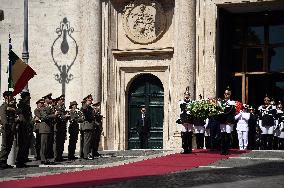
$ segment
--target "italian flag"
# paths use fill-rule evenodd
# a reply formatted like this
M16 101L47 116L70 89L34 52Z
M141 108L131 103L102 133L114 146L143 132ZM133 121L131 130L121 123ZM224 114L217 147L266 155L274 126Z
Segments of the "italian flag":
M11 50L9 53L9 58L10 62L9 67L9 82L12 81L14 90L12 95L14 96L21 92L27 84L30 79L33 78L36 73L29 65L25 63Z

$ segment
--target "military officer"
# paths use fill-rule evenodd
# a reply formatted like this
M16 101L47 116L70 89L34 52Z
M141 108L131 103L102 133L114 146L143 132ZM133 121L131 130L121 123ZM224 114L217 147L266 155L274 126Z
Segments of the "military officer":
M33 131L32 116L32 114L30 104L30 93L26 91L25 91L21 93L21 98L18 104L18 107L17 114L19 118L17 122L17 135L18 149L16 161L16 167L20 168L25 167L26 167L25 162L29 161L28 160L29 150L31 143Z
M264 99L264 104L262 105L258 108L259 114L259 126L261 130L261 149L267 150L271 150L272 148L273 138L274 122L276 115L277 111L275 106L271 105L271 101L270 97L266 95Z
M34 131L36 135L35 137L36 137L35 145L36 153L36 157L35 155L36 160L40 160L40 149L41 141L39 132L40 124L40 112L41 106L42 108L44 104L44 100L43 99L39 99L36 103L37 106L35 110L34 111L34 120L33 118L34 124Z
M93 157L91 155L91 145L94 138L93 139L94 121L94 112L92 106L91 107L93 100L91 93L90 95L89 95L82 100L86 101L83 105L81 109L82 112L84 117L84 121L82 124L82 129L84 137L83 146L83 158L86 159L93 159Z
M100 112L101 102L98 102L93 104L94 114L94 139L92 151L92 155L93 157L97 157L101 156L98 152L99 142L100 144L101 135L103 130L102 123L103 117Z
M80 130L79 128L80 134L80 147L79 154L80 158L84 158L83 147L84 149L84 131L82 129L83 125L84 121L84 116L82 113L83 117L83 122L81 123L80 124ZM84 99L81 101L81 110L82 108L86 102Z
M47 164L51 163L47 160L49 158L48 153L49 155L48 151L49 149L53 150L52 149L53 138L50 136L52 136L53 124L54 119L56 116L58 112L53 113L53 109L51 105L52 101L52 97L51 99L52 94L51 93L43 97L45 102L43 106L40 109L40 121L39 132L41 136L41 151L40 149L41 163L43 164Z
M224 113L220 115L223 116L220 118L221 144L221 155L228 155L229 148L231 141L231 133L233 130L233 129L235 122L235 117L234 119L235 113L235 101L231 100L231 95L232 93L230 88L228 86L224 93L224 104L225 106Z
M69 136L68 154L68 158L69 160L73 160L76 159L75 154L76 144L78 139L79 129L79 123L82 123L83 121L83 117L82 112L78 110L77 105L78 105L76 101L71 101L70 104L69 108L70 110L69 112L70 116L69 123L70 123L68 128Z
M64 145L67 132L67 123L68 119L70 116L67 112L65 108L65 95L61 95L61 96L57 98L57 105L55 106L55 110L57 113L57 115L55 119L54 132L54 149L53 147L55 161L58 162L63 161L63 157Z
M10 91L5 91L3 94L4 100L3 104L0 107L0 122L2 134L2 142L0 154L0 169L10 168L14 168L13 167L7 164L7 159L12 147L15 133L16 110L15 101L12 96L12 92Z
M183 150L182 154L187 154L192 152L192 143L193 125L193 121L189 113L188 115L186 111L186 107L191 101L190 96L189 87L187 87L185 92L184 93L184 99L179 101L179 105L181 110L180 119L176 122L182 124L181 134L182 140L182 146Z

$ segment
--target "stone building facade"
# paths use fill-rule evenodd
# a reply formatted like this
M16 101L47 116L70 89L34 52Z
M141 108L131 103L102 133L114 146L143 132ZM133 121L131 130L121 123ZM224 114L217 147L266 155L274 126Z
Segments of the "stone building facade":
M222 29L224 12L231 15L270 11L284 12L284 1L272 0L171 0L29 0L29 48L30 56L29 63L38 74L29 83L33 106L36 100L50 92L56 97L64 93L66 94L66 107L73 100L80 102L82 98L91 93L96 101L101 101L104 118L101 148L107 150L119 150L135 148L135 142L136 136L129 133L132 131L135 113L139 105L146 103L152 115L160 118L154 118L153 139L153 148L159 148L168 149L181 147L180 131L175 122L179 113L178 101L182 98L186 87L189 86L192 99L200 94L205 98L209 97L222 96L222 90L227 83L220 75L224 70L220 69L221 53L223 46L220 40L224 34ZM11 33L13 49L20 57L22 51L23 33L23 1L17 0L0 0L1 7L5 14L5 20L0 22L1 66L1 93L7 89L7 82L6 65L8 57L8 34ZM241 100L246 102L246 86L241 85ZM241 83L246 83L247 76L240 75ZM143 89L142 95L139 89L140 84Z

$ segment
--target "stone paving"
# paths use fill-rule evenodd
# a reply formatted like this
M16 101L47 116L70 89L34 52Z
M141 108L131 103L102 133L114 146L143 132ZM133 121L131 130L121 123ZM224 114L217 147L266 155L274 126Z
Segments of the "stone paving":
M251 151L253 152L243 154L238 157L232 157L228 159L218 161L207 166L203 166L185 171L177 172L165 175L138 178L126 181L107 184L95 187L109 188L132 187L136 188L155 187L155 188L162 187L196 187L209 188L230 187L251 188L249 187L265 188L269 187L276 188L284 187L284 151ZM65 161L57 165L57 167L52 166L48 167L43 166L39 166L39 162L35 161L28 163L31 167L23 169L12 169L0 170L0 181L15 179L19 179L27 177L40 176L49 174L80 170L99 168L109 166L113 166L122 164L165 155L177 152L179 151L147 150L129 150L127 151L107 151L101 152L103 156L92 161L80 160L80 159L73 161Z

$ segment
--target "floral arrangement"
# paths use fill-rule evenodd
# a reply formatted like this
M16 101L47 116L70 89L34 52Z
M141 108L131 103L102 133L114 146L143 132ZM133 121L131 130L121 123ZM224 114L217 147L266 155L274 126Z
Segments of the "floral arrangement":
M187 105L187 112L190 114L192 118L196 119L200 119L205 120L205 119L219 114L223 112L223 107L217 101L217 99L203 99L201 100L193 101Z
M242 103L238 101L237 100L235 105L236 107L236 114L238 114L243 108L244 107Z

